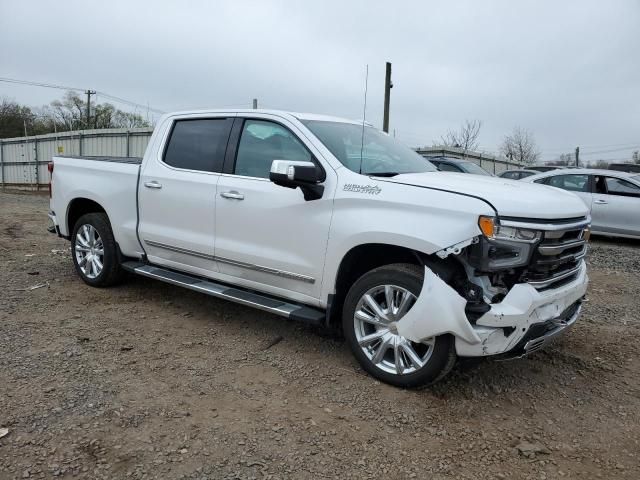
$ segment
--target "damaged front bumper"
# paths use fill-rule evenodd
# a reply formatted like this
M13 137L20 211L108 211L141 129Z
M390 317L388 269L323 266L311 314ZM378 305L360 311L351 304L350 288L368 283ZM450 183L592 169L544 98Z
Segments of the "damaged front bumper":
M572 326L580 314L582 299L586 292L588 281L584 259L578 273L572 281L554 289L540 291L527 283L516 284L499 303L491 304L490 309L472 324L468 320L465 311L466 300L425 266L425 279L422 291L413 307L397 324L398 333L411 341L420 342L431 337L449 333L455 335L455 346L457 354L464 357L478 357L505 354L520 356L538 350Z

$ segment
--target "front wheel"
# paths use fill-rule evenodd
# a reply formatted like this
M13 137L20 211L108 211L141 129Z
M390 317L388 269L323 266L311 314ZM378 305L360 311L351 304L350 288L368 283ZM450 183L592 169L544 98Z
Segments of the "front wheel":
M423 283L423 272L419 266L408 264L392 264L375 269L365 274L356 281L347 294L343 309L343 329L345 337L353 353L360 364L368 373L384 382L397 386L407 388L421 386L435 382L448 373L453 366L456 359L453 336L443 335L429 339L421 343L413 342L397 333L397 323L412 307L421 291Z

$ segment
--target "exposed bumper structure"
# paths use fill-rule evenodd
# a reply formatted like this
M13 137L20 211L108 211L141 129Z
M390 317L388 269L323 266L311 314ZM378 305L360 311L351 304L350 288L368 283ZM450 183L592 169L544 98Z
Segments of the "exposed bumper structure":
M572 281L554 289L539 291L529 283L516 284L500 303L492 304L490 310L479 318L474 325L469 322L465 313L466 300L432 272L429 268L425 268L424 286L414 306L397 324L398 333L412 341L419 342L433 336L449 333L454 334L457 354L464 357L479 357L509 353L514 356L520 356L538 350L572 326L580 314L582 299L586 292L588 281L585 262L581 260L579 272Z

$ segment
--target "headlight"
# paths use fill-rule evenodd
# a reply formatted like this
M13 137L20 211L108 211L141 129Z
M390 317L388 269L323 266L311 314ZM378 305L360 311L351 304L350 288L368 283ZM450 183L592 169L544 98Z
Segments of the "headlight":
M533 243L537 241L541 238L541 232L539 231L521 228L500 225L495 217L480 216L478 222L479 228L486 237L493 240L500 240L520 242Z

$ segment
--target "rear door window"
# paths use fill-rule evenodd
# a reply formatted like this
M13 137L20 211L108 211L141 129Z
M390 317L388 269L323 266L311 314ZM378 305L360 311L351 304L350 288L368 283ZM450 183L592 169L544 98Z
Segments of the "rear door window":
M637 186L627 181L618 178L612 177L605 177L605 180L607 192L606 193L610 195L627 196L640 197L640 187Z
M213 118L215 119L177 120L174 125L163 158L164 163L176 168L209 172L220 172L233 119L229 118Z
M589 188L589 176L585 174L570 174L568 175L560 175L548 177L544 183L551 186L571 191L582 192L587 192Z

